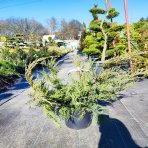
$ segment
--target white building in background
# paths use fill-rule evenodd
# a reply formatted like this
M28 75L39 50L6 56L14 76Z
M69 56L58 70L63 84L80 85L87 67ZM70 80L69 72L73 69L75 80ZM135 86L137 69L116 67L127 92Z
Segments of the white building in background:
M43 46L46 46L46 42L47 44L49 42L49 38L51 38L51 39L55 41L53 42L59 43L63 43L63 46L60 47L64 47L72 49L78 49L80 47L80 43L79 40L63 40L57 39L59 38L55 36L57 35L44 35L42 38L42 42Z
M65 43L67 48L76 49L80 48L80 43L82 32L80 31L78 35L78 40L64 40Z
M65 46L67 48L74 49L78 49L80 46L79 40L64 40Z
M42 42L43 46L46 46L46 42L47 44L49 42L49 38L51 38L55 43L64 44L64 41L59 39L58 38L56 35L44 35L42 38Z
M53 41L54 39L55 41L56 37L55 35L44 35L42 38L42 42L43 46L46 46L46 42L47 44L49 42L49 38L51 38Z

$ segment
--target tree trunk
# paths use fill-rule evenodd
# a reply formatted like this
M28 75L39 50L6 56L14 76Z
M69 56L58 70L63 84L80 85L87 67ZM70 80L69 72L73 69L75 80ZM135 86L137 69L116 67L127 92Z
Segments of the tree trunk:
M106 55L107 45L107 41L108 37L104 29L103 28L103 24L105 21L108 14L108 9L106 9L107 11L106 15L105 13L105 18L101 21L100 28L104 37L104 45L102 53L101 62L104 63ZM108 0L106 0L106 8L107 6Z

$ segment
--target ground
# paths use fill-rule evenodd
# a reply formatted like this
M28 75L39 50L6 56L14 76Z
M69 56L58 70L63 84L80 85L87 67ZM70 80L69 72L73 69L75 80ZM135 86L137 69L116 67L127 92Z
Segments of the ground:
M81 130L74 130L67 127L63 123L63 127L59 129L52 123L50 119L45 116L41 109L33 106L28 103L30 99L28 95L31 91L31 89L25 79L23 79L17 83L6 92L0 94L0 148L137 148L148 147L148 83L148 79L138 82L131 88L123 92L121 99L115 102L111 105L107 106L108 110L108 114L100 116L101 120L99 125L92 124L89 128ZM59 75L66 83L68 75L67 74L70 69L74 68L72 61L73 54L69 53L65 58L64 56L65 61L61 61L60 65L61 69Z

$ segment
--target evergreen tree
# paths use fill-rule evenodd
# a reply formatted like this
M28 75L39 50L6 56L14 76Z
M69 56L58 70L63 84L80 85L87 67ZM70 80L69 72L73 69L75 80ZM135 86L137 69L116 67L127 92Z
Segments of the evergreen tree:
M120 14L114 9L116 8L110 8L109 10L105 10L101 8L98 8L97 4L96 6L95 4L93 8L89 10L93 17L93 19L90 23L89 27L89 31L87 32L85 37L84 40L84 46L83 53L85 53L89 55L95 55L99 57L100 57L104 47L105 39L104 33L105 33L107 41L107 50L106 54L108 57L112 57L110 56L121 54L121 51L126 47L121 44L121 40L120 35L123 28L123 25L118 25L117 23L113 23L113 18L117 17ZM105 16L105 18L103 21L103 25L100 23L102 23L102 19L101 21L100 16L101 15ZM107 22L107 18L111 20L111 22ZM103 29L104 32L102 32L102 30ZM101 29L101 24L102 26L102 28Z
M134 23L133 23L132 27L133 25L134 30L138 35L139 33L139 38L137 38L137 42L140 49L143 50L148 50L148 22L146 18L144 21L141 21L141 18L138 22Z
M113 18L117 17L119 14L120 13L116 11L115 8L110 8L109 11L109 15L108 13L107 18L111 20L111 22L113 22Z
M141 20L139 21L144 22L145 20L145 18L143 17L139 19Z

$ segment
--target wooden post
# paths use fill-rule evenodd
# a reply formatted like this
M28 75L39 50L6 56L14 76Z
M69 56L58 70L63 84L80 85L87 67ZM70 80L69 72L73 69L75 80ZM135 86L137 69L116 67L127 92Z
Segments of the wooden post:
M127 35L128 45L128 52L131 53L130 39L130 32L128 18L128 13L127 4L127 0L124 0L124 8L125 12L126 26Z
M108 0L107 5L107 9L110 9L111 7L111 5L110 0Z
M127 4L127 0L124 0L124 9L125 13L126 25L127 36L128 44L128 52L131 53L131 49L130 38L130 31L128 19L128 11ZM133 64L131 60L130 59L130 63L131 73L133 73Z

